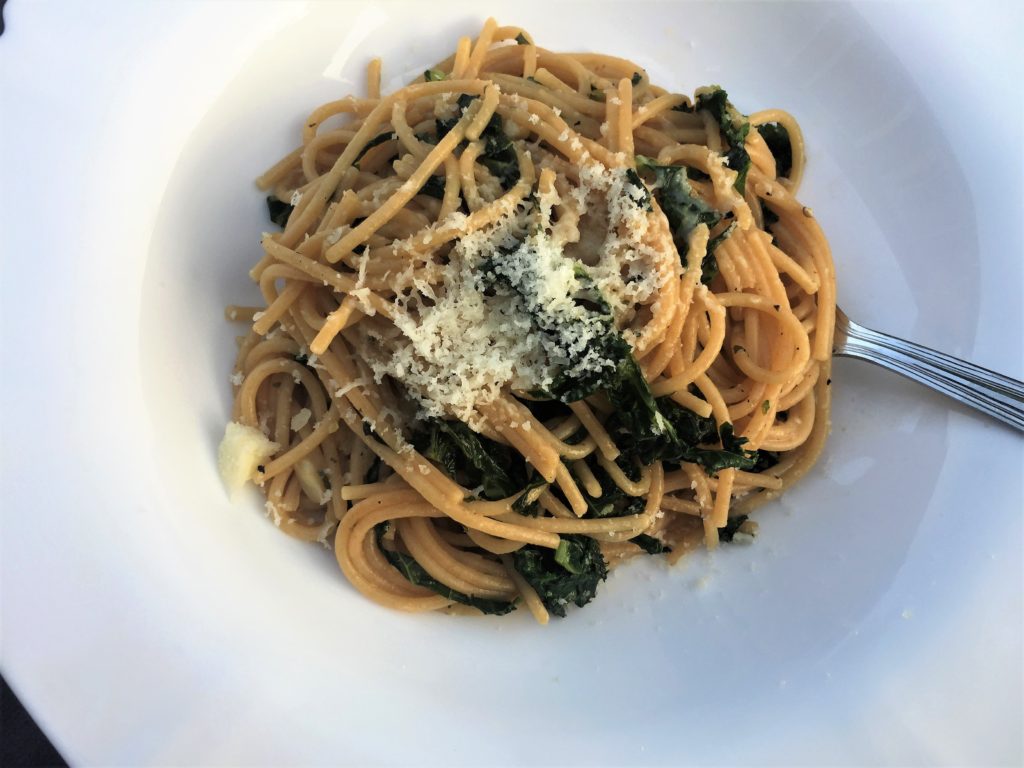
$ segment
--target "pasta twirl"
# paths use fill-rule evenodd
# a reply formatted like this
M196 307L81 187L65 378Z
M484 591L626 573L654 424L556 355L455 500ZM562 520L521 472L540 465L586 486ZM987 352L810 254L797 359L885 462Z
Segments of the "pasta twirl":
M261 486L274 521L289 535L332 545L343 573L366 597L397 610L505 613L522 604L541 622L591 600L609 568L635 555L665 553L672 562L694 547L754 534L749 510L789 488L815 462L827 434L835 286L830 251L817 221L795 196L804 167L803 139L795 119L776 109L743 116L719 87L700 88L692 99L652 85L642 67L611 55L554 53L536 45L524 30L487 21L476 40L462 39L453 54L404 88L384 94L379 60L369 66L366 98L347 97L316 108L304 125L301 145L257 180L282 231L262 237L264 255L250 272L265 298L262 308L230 307L229 317L249 323L233 371L234 409L221 460L236 484L249 477Z

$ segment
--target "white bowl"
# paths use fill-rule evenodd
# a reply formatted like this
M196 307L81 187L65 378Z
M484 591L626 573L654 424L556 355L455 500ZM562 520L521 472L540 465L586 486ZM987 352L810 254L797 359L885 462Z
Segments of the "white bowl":
M222 320L222 306L256 296L246 277L267 221L252 178L296 143L301 120L314 105L361 89L366 60L382 54L387 87L399 85L451 50L458 35L476 32L488 11L527 28L549 48L599 50L635 59L660 85L684 91L719 82L743 111L781 106L799 117L810 149L803 199L819 217L834 248L841 304L854 319L1021 377L1021 11L1015 6L786 4L552 3L140 4L10 4L0 49L3 276L3 672L57 745L74 764L715 764L1012 763L1021 761L1021 442L1018 436L929 392L859 363L836 363L834 433L819 468L780 502L764 509L757 544L697 555L672 571L653 558L615 571L593 604L541 629L523 611L501 620L399 615L369 604L344 581L329 551L287 539L263 517L257 495L231 506L216 476L215 451L228 411L233 328Z

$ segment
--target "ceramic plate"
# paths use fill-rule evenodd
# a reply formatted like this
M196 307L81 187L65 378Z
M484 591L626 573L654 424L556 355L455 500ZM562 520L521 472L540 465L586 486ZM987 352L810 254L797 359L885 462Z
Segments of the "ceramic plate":
M635 59L663 86L682 91L720 82L743 111L779 106L798 116L808 141L809 166L801 198L815 210L835 250L841 306L859 321L1021 377L1022 13L1018 6L687 3L51 3L9 3L0 44L3 358L2 563L3 672L66 757L76 764L953 764L1018 763L1022 760L1021 437L1009 430L865 364L837 362L833 435L818 469L781 501L764 509L757 543L694 556L673 570L653 559L616 570L592 605L542 629L524 611L503 619L398 615L368 603L345 582L328 550L290 540L265 519L255 494L231 506L215 472L215 451L228 413L234 329L223 321L222 305L255 296L246 276L267 223L252 178L296 143L302 119L313 106L361 88L367 59L382 54L387 88L399 85L451 50L458 35L474 33L488 14L525 26L548 48L604 51Z

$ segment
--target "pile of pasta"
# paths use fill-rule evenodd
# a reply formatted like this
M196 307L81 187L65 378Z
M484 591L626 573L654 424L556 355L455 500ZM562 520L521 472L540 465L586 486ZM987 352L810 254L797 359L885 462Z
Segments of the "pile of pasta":
M785 490L813 465L827 436L835 284L829 247L812 213L794 197L804 169L803 139L795 119L778 109L742 116L718 87L699 89L693 99L655 86L641 66L609 55L554 53L538 46L524 30L488 20L477 37L460 39L454 53L405 87L383 94L379 59L369 64L366 97L348 96L315 108L302 127L302 144L257 179L282 230L262 235L263 256L251 271L266 303L227 308L229 318L250 324L234 364L234 409L221 451L221 468L231 485L253 480L266 496L268 515L288 535L332 546L344 575L366 598L399 610L504 613L523 604L541 623L591 599L609 567L650 552L674 562L692 549L751 537L757 530L747 513Z

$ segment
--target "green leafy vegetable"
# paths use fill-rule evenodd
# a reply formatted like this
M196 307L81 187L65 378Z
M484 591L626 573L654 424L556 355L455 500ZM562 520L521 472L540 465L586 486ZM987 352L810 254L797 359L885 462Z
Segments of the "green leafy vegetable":
M511 140L504 131L501 117L496 112L491 118L481 134L481 139L484 143L484 147L477 161L486 167L499 181L505 190L509 189L519 180L520 174L518 160ZM437 142L451 130L477 97L467 94L461 94L457 100L458 114L452 118L435 120Z
M445 177L431 175L417 193L439 199L443 199L445 190L446 182Z
M358 168L358 164L365 154L372 148L385 142L396 138L396 134L392 132L385 132L376 136L367 143L359 152L353 162L353 166Z
M485 614L498 615L505 615L516 609L516 601L503 601L474 597L455 590L434 579L414 558L404 553L387 549L380 545L383 533L386 529L387 523L383 523L377 526L378 545L385 558L412 584L427 588L452 601L476 608Z
M484 150L477 160L487 168L499 181L505 190L510 189L520 179L520 172L518 158L512 146L512 141L504 131L501 117L496 112L491 118L481 134L481 139L485 140Z
M590 456L585 461L601 487L602 491L600 496L595 498L584 492L584 498L589 506L584 518L601 518L620 517L628 515L637 514L642 511L644 504L643 498L628 496L598 463ZM627 465L624 469L632 470L633 468Z
M285 229L289 218L295 207L290 204L285 202L272 195L266 198L268 213L271 222Z
M514 567L538 594L548 611L557 616L565 617L567 604L572 603L581 608L595 597L599 582L607 578L607 567L597 541L589 537L580 535L563 535L557 550L531 545L527 545L516 551L513 557Z
M736 534L748 519L748 515L740 515L740 516L729 518L726 525L718 530L719 541L728 543L733 541ZM752 532L747 535L756 535Z
M635 169L629 168L626 172L627 181L641 192L641 204L644 209L648 211L652 210L651 196L650 192Z
M520 33L516 36L515 40L518 45L530 45L531 41L522 33Z
M717 247L729 237L736 229L737 223L733 222L717 235L711 238L708 243L707 250L708 254L713 254ZM717 262L714 266L715 273L717 274ZM702 270L706 269L702 261ZM705 281L710 283L710 280Z
M488 500L495 500L509 497L528 484L525 462L519 454L508 447L473 432L466 424L453 420L431 419L413 437L413 444L423 455L443 468L447 474L469 488L482 487L481 497Z
M732 423L723 423L720 428L719 433L722 445L721 449L696 448L691 450L685 460L700 464L708 474L713 475L723 469L732 468L744 470L751 470L756 465L758 457L756 451L746 451L742 447L748 440L743 437L735 437Z
M529 480L516 500L512 504L513 511L525 516L537 517L540 510L538 501L530 501L531 491L547 485L545 479L537 473L534 473L533 477Z
M475 97L469 94L460 94L457 100L457 112L452 118L439 118L435 120L436 141L440 141L458 122L467 108L471 105Z
M642 80L642 76L640 72L634 72L631 78L631 82L633 86L638 85Z
M602 361L603 365L596 365L583 370L567 368L556 375L549 391L543 394L566 403L575 402L602 390L606 392L614 405L628 411L636 418L650 422L649 428L664 428L644 377L632 356L631 348L616 329L609 307L590 279L585 267L579 264L573 267L582 289L573 300L586 311L586 322L599 332L590 334L585 348L579 354L581 358ZM516 245L500 249L490 258L483 261L479 267L484 285L516 293L524 298L533 315L537 333L551 340L553 346L563 348L569 346L565 340L575 340L579 331L576 325L564 323L560 317L548 315L523 281L502 269L502 256L512 252L520 246Z
M740 193L744 193L746 177L751 164L750 157L745 148L744 142L750 129L750 123L729 103L727 92L717 86L714 89L697 95L696 110L708 110L719 124L730 146L726 158L728 166L738 173L735 186Z
M748 471L756 473L761 473L773 467L779 463L779 453L763 449L757 450L757 459L753 467Z
M606 427L622 451L622 460L634 460L646 466L656 460L674 463L685 462L698 464L711 475L730 467L753 472L759 461L768 462L760 456L761 452L743 450L747 438L735 437L732 424L726 423L717 429L713 418L701 417L666 396L657 400L656 407L671 427L671 431L659 432L643 429L641 424L632 422L616 411L608 420ZM721 449L712 445L716 442L721 442Z
M636 155L637 171L649 174L653 179L653 195L666 216L673 236L673 240L684 264L689 250L689 237L693 229L701 223L713 229L724 216L695 194L689 182L686 167L660 164L642 155ZM702 262L702 281L709 284L717 272L717 263L714 258L713 251L710 245Z
M441 81L446 79L447 75L443 71L432 69L424 70L424 78L426 82Z
M647 553L653 555L667 553L671 552L671 548L659 539L646 534L641 534L628 540L641 548Z
M792 169L792 145L787 129L778 123L767 123L757 126L757 129L765 141L776 162L776 176L781 177L788 177Z

